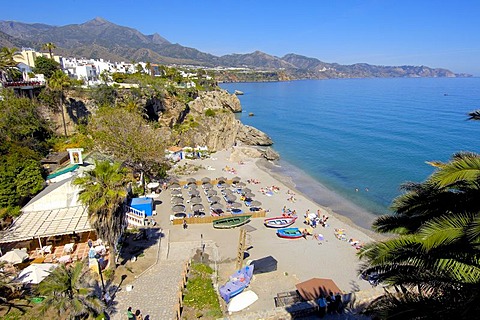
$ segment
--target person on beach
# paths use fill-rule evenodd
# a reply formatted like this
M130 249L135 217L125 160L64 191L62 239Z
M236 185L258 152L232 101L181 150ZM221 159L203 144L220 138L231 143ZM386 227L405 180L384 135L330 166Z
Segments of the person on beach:
M187 229L188 227L186 219L183 219L183 229Z
M135 317L132 311L132 307L128 307L127 312L127 319L131 320L135 319Z
M143 316L140 310L138 308L135 313L135 320L143 320Z
M322 293L317 301L317 303L319 307L319 317L322 318L326 315L327 303L327 302Z

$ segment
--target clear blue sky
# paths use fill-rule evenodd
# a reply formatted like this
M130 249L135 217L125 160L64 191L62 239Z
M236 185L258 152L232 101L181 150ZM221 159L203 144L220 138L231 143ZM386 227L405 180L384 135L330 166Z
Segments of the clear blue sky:
M36 22L54 25L80 24L99 16L117 24L134 28L145 34L158 33L169 41L216 55L235 53L248 53L257 50L280 57L288 53L294 53L317 58L323 61L350 64L360 62L383 65L422 65L447 68L455 72L465 72L480 76L480 0L307 0L303 1L265 0L182 0L176 1L150 0L121 0L111 1L95 0L60 0L39 1L24 0L3 2L0 20L12 20L30 23Z

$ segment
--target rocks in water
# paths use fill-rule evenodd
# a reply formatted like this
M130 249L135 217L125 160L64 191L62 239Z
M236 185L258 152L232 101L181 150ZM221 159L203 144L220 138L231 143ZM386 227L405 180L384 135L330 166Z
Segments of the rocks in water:
M241 124L238 128L236 140L246 145L261 146L269 146L273 144L272 139L265 133L253 127L246 125Z
M270 147L267 147L263 155L267 160L275 161L279 159L281 159L280 158L279 154Z
M253 114L255 113L249 113L248 116L250 116L250 117L255 115Z

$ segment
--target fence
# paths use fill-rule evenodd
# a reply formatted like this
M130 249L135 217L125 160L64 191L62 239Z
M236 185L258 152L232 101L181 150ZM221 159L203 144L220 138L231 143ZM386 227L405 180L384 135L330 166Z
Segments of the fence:
M174 219L173 221L173 225L178 225L183 223L183 220L186 220L187 224L188 224L211 223L216 220L221 219L227 217L234 216L232 215L229 215L225 216L215 216L193 217L189 217L182 219ZM266 216L266 211L264 210L260 210L262 211L257 211L246 214L238 215L234 215L237 216L245 216L250 215L252 219L253 218L265 218Z
M188 275L191 263L191 260L189 260L185 262L182 273L182 278L179 283L179 289L177 293L177 298L176 296L177 301L174 308L175 308L175 318L176 320L180 320L181 318L182 311L183 307L183 296L186 285L188 279Z

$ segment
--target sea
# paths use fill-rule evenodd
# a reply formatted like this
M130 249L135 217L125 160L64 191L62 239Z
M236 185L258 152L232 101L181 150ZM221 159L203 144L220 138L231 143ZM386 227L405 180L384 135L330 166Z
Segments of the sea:
M345 216L361 227L370 228L372 221L380 215L392 213L390 206L395 198L403 193L401 185L406 182L422 182L436 170L427 161L448 161L454 153L461 151L480 152L480 121L467 121L468 113L480 108L480 78L404 78L376 79L349 79L305 80L282 82L242 83L224 83L220 86L232 93L236 90L242 91L244 95L239 95L243 111L238 117L244 124L253 126L268 134L274 140L273 149L279 153L281 158L273 167L273 171L290 179L298 190L319 204Z

